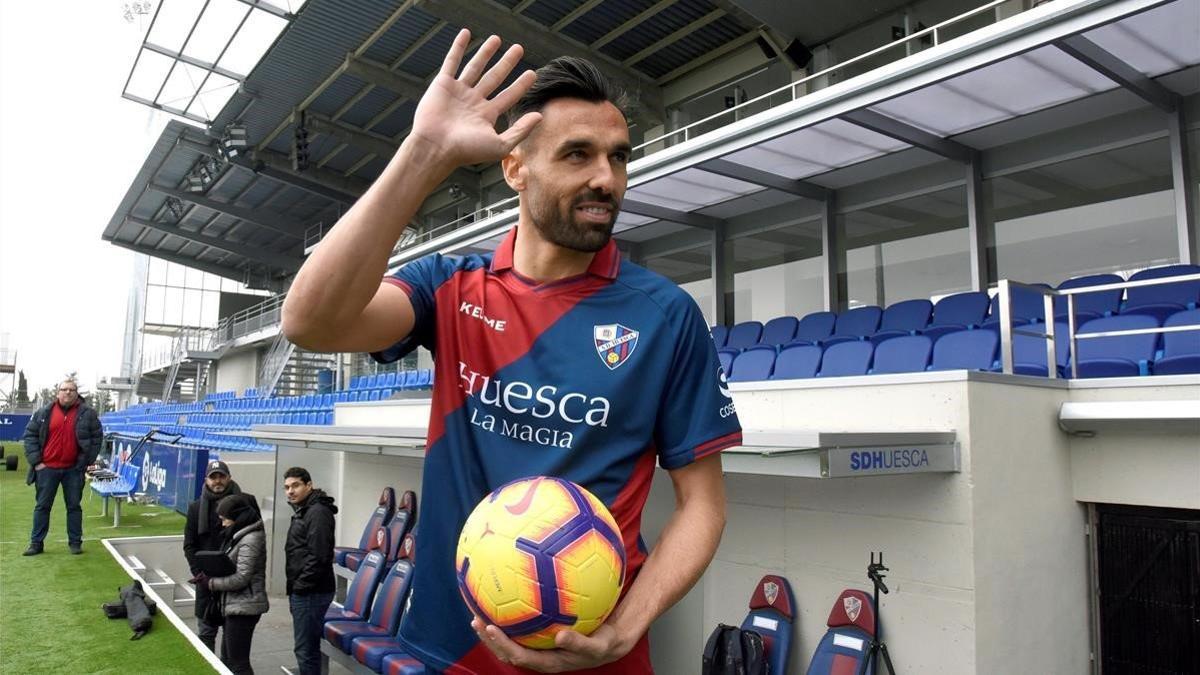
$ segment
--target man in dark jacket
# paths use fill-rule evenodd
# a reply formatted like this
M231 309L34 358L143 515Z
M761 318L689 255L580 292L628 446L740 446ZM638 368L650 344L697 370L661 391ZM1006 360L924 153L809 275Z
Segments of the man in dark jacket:
M201 551L218 551L222 549L224 531L218 515L218 505L224 497L243 493L237 483L232 480L228 464L215 460L208 463L206 471L205 485L200 498L190 503L187 511L183 544L183 549L196 585L195 612L197 619L197 636L214 653L219 626L206 622L203 618L212 597L209 587L200 580L204 575L196 561L196 552Z
M335 582L333 570L335 518L338 509L334 504L334 499L321 490L313 488L310 473L302 467L293 467L285 470L283 488L294 512L286 538L286 586L293 623L294 648L300 675L320 675L320 645L324 616L334 596Z
M61 484L67 512L68 545L72 554L82 554L82 512L81 503L85 469L94 462L103 445L103 430L97 414L78 393L78 385L72 378L59 383L55 401L35 412L23 433L24 451L28 465L27 484L36 484L36 498L30 544L23 555L30 556L42 553L49 527L50 511Z

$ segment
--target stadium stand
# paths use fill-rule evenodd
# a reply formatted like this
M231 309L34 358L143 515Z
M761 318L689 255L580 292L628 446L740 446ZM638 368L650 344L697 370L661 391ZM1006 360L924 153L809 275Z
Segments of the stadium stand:
M1082 339L1089 335L1107 332L1158 328L1160 324L1157 318L1151 315L1132 314L1094 319L1086 323L1079 329L1077 347L1078 361L1076 365L1077 375L1082 378L1135 376L1149 374L1149 367L1154 358L1159 339L1158 334L1148 334L1109 336Z
M878 306L864 306L851 309L838 315L833 334L821 340L821 344L827 346L847 341L862 340L875 333L879 327L882 311Z
M1173 374L1200 373L1200 309L1194 309L1173 314L1164 324L1165 329L1186 326L1194 326L1198 329L1185 332L1164 333L1162 355L1154 361L1153 372L1160 375Z

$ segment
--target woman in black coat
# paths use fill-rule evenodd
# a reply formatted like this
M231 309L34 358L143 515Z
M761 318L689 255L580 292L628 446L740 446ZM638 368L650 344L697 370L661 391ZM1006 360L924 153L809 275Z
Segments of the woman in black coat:
M207 579L209 590L221 593L221 606L224 620L222 660L231 671L238 674L253 674L250 659L251 644L254 630L262 615L268 611L269 606L265 583L266 555L264 526L253 496L238 493L220 501L217 511L224 527L225 542L223 549L237 568L231 575Z

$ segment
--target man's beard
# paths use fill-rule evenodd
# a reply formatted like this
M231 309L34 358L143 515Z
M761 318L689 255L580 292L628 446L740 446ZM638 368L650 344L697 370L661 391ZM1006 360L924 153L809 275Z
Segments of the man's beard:
M547 201L535 202L530 210L534 226L538 229L544 239L558 246L571 250L586 253L595 253L604 248L610 240L617 213L617 203L612 197L590 192L574 199L566 214L562 213L554 202ZM601 227L576 222L574 216L576 206L584 202L606 203L612 206L612 216L607 224Z

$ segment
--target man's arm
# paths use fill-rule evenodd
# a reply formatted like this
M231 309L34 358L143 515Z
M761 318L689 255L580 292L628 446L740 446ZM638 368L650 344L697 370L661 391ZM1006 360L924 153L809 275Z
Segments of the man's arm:
M194 576L200 571L196 563L195 556L196 550L196 543L198 536L198 528L197 524L199 508L199 499L189 504L185 521L185 528L183 540L183 550L191 572Z
M675 510L630 590L604 624L588 637L574 631L562 631L556 637L557 649L542 651L527 649L509 639L495 626L484 627L478 619L472 620L472 626L485 644L504 662L543 672L559 672L597 666L617 660L629 652L659 616L681 599L699 579L715 554L725 523L725 497L720 452L670 472L676 495Z
M499 115L513 105L535 80L529 70L489 101L488 96L501 84L522 57L523 49L514 44L488 72L483 70L500 46L499 38L490 36L456 77L471 35L465 29L456 37L439 72L416 108L412 130L378 179L330 231L299 271L282 308L282 327L288 339L299 346L316 351L380 351L411 333L415 319L412 306L404 292L389 284L381 284L393 246L426 197L458 166L500 160L540 122L540 114L530 113L499 135L493 127Z
M27 424L23 437L24 453L26 457L28 465L35 468L42 463L43 451L40 435L40 428L42 420L38 410L31 416L30 420Z

